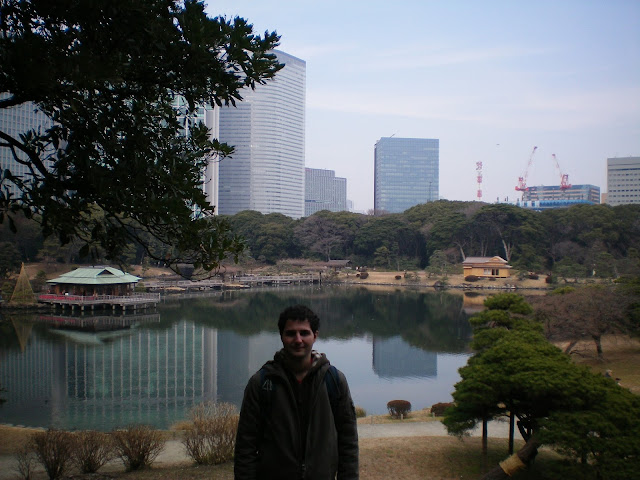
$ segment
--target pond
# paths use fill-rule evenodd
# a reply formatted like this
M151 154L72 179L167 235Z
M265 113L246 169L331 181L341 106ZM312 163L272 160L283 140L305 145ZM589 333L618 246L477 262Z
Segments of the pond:
M0 408L0 423L70 429L91 429L108 430L134 423L147 423L163 429L186 418L191 407L208 399L240 404L246 382L281 346L277 328L277 316L287 306L302 302L314 310L321 320L316 349L324 353L347 377L355 404L364 408L370 414L385 414L387 401L405 398L416 410L451 400L452 387L459 379L457 370L467 362L471 329L468 322L469 312L477 303L459 293L386 289L374 290L355 287L315 285L165 297L154 312L123 318L111 315L105 318L111 324L135 322L131 328L90 332L61 327L66 323L91 320L90 316L70 317L68 313L17 315L5 314L0 333L0 385L5 391L0 394L6 401Z

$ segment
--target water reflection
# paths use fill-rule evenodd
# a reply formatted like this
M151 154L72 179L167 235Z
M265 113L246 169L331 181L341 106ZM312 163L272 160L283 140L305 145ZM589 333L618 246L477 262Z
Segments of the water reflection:
M202 401L215 399L239 404L247 380L280 346L276 323L279 312L292 303L307 303L321 317L320 338L316 346L347 375L355 403L374 413L383 413L387 401L396 398L408 399L417 409L448 400L460 366L466 362L470 331L461 296L438 292L383 291L374 292L358 288L291 287L258 291L223 293L195 298L165 301L154 315L134 321L128 318L131 328L101 332L82 332L56 328L61 322L44 322L32 317L14 317L0 325L0 386L4 387L7 401L0 409L0 422L33 426L51 426L70 429L96 428L106 430L131 423L150 423L163 429L184 418L190 407ZM83 323L92 324L91 318L84 317Z

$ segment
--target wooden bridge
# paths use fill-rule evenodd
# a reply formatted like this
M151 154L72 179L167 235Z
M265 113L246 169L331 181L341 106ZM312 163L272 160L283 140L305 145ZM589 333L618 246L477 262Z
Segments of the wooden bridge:
M215 278L194 281L188 280L158 281L147 281L143 282L144 286L149 289L155 291L160 290L164 291L179 290L187 291L216 289L237 288L238 286L273 285L279 285L309 283L315 283L319 282L319 277L312 274L292 274L288 275L256 275L226 276L224 280L221 278Z
M248 285L275 285L290 284L313 283L319 282L319 278L312 274L292 274L288 275L247 275L234 277L232 281L236 283Z

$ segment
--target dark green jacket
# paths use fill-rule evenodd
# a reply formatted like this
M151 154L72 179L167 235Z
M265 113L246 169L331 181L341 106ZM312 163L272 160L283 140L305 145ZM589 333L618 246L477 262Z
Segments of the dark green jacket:
M236 441L234 468L235 480L299 480L325 480L332 479L345 480L358 479L358 441L355 411L345 376L339 370L339 390L335 423L324 377L330 365L324 354L313 352L314 362L303 382L309 382L304 386L307 400L308 426L306 434L306 449L302 447L301 410L282 362L282 352L277 352L273 359L263 366L264 373L255 373L249 381L244 393Z

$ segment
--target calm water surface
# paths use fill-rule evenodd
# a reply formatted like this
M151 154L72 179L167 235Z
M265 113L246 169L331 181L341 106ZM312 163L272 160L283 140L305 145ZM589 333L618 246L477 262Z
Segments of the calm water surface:
M216 400L240 404L247 380L281 346L276 326L278 315L284 308L295 303L306 303L320 316L321 324L316 349L327 354L329 360L346 374L355 404L374 414L385 413L388 400L407 399L416 410L450 399L453 386L459 379L457 369L466 363L471 330L468 321L468 300L458 293L400 290L371 290L353 287L307 286L206 294L183 298L166 298L154 312L136 316L134 328L94 333L58 327L65 319L63 315L5 315L0 332L0 386L6 390L0 395L7 400L0 408L0 423L70 429L94 429L107 430L132 423L147 423L163 429L185 418L193 405L206 400ZM116 323L121 320L116 316L108 320Z

